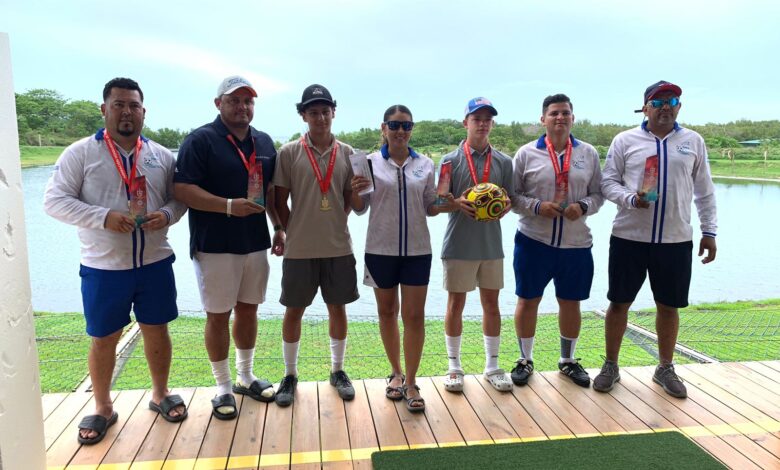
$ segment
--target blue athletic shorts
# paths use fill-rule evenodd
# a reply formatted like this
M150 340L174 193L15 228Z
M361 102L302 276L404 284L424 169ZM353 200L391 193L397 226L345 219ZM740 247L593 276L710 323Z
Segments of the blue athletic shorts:
M610 242L608 276L609 284L607 298L613 303L632 303L648 275L655 302L671 307L683 308L688 306L688 297L691 278L693 245L692 241L660 244L634 241L611 236Z
M124 270L103 270L80 265L81 287L87 334L93 337L105 337L123 328L131 322L130 315L131 308L139 323L151 325L165 324L177 318L178 312L176 301L177 294L172 264L176 257L172 255L168 258L139 268Z
M413 256L391 256L366 253L364 258L366 267L364 279L364 284L371 286L385 289L392 288L400 284L412 286L425 286L429 284L429 280L432 260L432 254Z
M524 299L532 299L542 296L546 287L550 280L554 281L556 297L565 300L580 301L589 298L594 270L591 248L559 248L550 246L530 238L517 231L515 237L514 259L513 264L516 282L516 295Z

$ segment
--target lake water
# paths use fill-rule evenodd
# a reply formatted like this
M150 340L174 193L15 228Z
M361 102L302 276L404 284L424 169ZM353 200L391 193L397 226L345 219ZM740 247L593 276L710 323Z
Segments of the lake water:
M708 266L694 260L690 299L692 303L780 297L780 283L776 274L780 266L780 250L776 244L780 233L780 185L737 182L716 182L719 222L717 259ZM70 312L82 310L78 272L79 262L79 243L75 227L58 222L44 213L42 205L44 188L51 172L51 166L23 170L23 180L33 308L38 311ZM616 212L615 206L608 201L599 213L588 219L594 236L595 275L590 299L583 302L583 310L606 308L608 244L612 220ZM178 306L185 311L201 311L201 306L192 264L188 257L188 229L186 217L169 229L169 238L178 258L174 266L178 290ZM429 317L442 317L446 303L446 293L443 289L441 264L437 257L440 252L447 215L428 218L434 254L426 313ZM513 239L518 217L511 213L501 220L505 255L505 286L500 295L501 315L512 315L516 303L512 265ZM266 303L260 307L261 313L281 313L284 309L279 303L282 258L270 256L271 274ZM351 214L349 220L355 255L358 260L358 279L362 278L362 261L368 217ZM361 284L359 288L361 298L347 307L348 313L371 314L375 311L373 290ZM557 312L553 286L550 282L540 308L541 312ZM478 293L468 295L465 314L472 316L481 314ZM650 307L654 305L647 282L633 305L637 307ZM307 312L327 313L319 295ZM694 210L694 245L698 244L698 221Z

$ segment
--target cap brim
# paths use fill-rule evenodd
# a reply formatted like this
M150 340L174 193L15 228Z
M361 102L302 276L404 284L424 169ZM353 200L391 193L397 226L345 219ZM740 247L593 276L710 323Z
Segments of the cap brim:
M633 111L636 113L639 113L644 112L644 109L638 109Z
M301 106L306 106L316 102L320 102L328 104L332 106L336 105L335 104L334 102L325 98L316 98L305 101L298 104Z
M227 90L223 93L223 95L227 95L231 94L239 89L244 88L248 90L252 93L253 97L257 97L258 95L256 91L251 87L244 85L240 85L235 87L234 87Z

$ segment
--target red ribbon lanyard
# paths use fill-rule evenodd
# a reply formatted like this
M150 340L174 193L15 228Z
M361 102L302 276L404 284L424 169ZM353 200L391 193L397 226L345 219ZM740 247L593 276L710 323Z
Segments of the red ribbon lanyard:
M471 150L468 140L464 144L464 151L468 165L470 173L475 185L479 183L479 181L477 181L475 165L472 157ZM488 182L489 177L492 158L492 150L489 146L487 154L481 182L485 183Z
M136 145L134 157L135 157L129 177L126 172L120 156L115 144L112 139L107 129L104 131L104 138L110 154L122 180L129 189L131 187L131 183L134 181L138 163L140 159L140 154L143 143L139 135Z
M568 179L568 173L570 166L570 161L573 147L570 138L567 138L563 164L563 168L560 167L557 154L555 152L554 147L551 142L549 136L545 136L545 142L548 153L552 162L554 171L557 179L559 174L564 174L563 178Z
M234 147L242 160L245 167L248 171L255 166L256 162L256 153L255 148L254 139L250 137L252 141L252 152L248 161L245 155L236 143L235 139L232 134L228 134L227 138Z
M335 165L336 155L339 146L337 142L334 142L334 146L331 152L326 174L324 181L320 169L310 148L306 142L305 136L301 136L301 142L306 152L323 195L328 193L329 188L332 177L333 171Z

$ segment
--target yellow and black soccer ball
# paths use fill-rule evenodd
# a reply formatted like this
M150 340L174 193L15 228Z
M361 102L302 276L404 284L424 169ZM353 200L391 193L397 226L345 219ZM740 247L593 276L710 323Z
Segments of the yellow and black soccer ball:
M473 202L476 212L476 220L483 221L495 220L499 218L507 206L507 195L504 189L492 183L480 183L475 186L467 189L466 199Z

